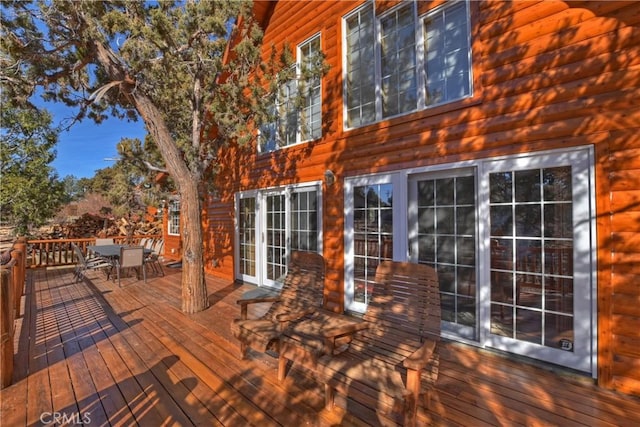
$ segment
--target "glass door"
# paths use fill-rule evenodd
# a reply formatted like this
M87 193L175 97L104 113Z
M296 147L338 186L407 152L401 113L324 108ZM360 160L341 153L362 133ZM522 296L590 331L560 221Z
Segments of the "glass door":
M364 313L375 284L372 280L380 260L413 261L433 266L437 271L441 290L442 330L445 336L549 362L594 374L596 365L596 345L595 222L591 149L583 147L493 159L481 159L432 170L422 169L345 179L345 309Z
M488 191L486 205L489 223L486 229L488 278L485 339L486 345L511 351L581 370L590 371L594 362L591 357L595 352L593 340L595 327L592 314L594 295L592 267L590 185L589 163L586 151L533 157L526 162L505 160L486 163L485 180Z
M257 211L258 205L256 195L240 195L237 200L237 206L236 208L237 216L238 266L238 274L240 279L252 283L257 283L258 278L257 259L257 252L258 248L257 243L258 239L257 220Z
M286 272L287 260L287 240L286 236L287 230L287 215L285 199L285 194L282 192L265 193L264 228L264 256L262 260L263 264L263 283L268 286L276 286L281 283Z
M321 194L318 183L307 183L307 184L275 189L247 191L236 195L236 277L244 281L262 286L280 287L286 273L289 255L291 250L321 252L322 248Z
M472 340L477 340L477 234L475 169L460 170L418 175L410 178L409 185L409 208L408 212L410 260L432 266L438 273L441 292L443 331Z

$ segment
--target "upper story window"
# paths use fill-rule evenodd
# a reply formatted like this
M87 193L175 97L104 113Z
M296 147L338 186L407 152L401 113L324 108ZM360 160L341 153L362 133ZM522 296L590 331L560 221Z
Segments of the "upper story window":
M320 41L320 35L316 35L298 46L297 51L298 61L294 67L296 77L288 81L281 86L272 112L276 120L260 127L260 152L269 152L280 148L315 139L321 138L321 75L318 68L322 60Z
M375 16L374 3L368 3L344 19L345 31L345 122L347 127L353 128L398 115L471 96L472 91L471 76L470 41L468 5L466 1L449 2L418 18L415 2L407 2L379 16Z
M180 200L173 200L169 202L168 213L168 231L167 229L169 235L180 235Z

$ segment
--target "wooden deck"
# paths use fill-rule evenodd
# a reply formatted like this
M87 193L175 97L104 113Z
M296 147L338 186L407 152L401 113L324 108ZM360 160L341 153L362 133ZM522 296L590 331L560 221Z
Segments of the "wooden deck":
M0 426L66 425L128 425L155 426L167 425L260 426L349 426L382 425L373 411L343 398L339 403L343 407L330 412L323 410L323 390L308 373L294 368L282 385L277 382L277 358L250 351L248 360L238 360L239 347L229 332L229 324L240 312L234 301L251 287L208 278L211 308L190 317L180 312L179 270L169 269L166 277L150 277L146 284L128 278L120 289L97 272L90 273L91 280L74 284L70 268L33 270L29 271L22 321L16 339L17 358L14 384L0 392ZM458 344L444 343L441 350L442 358L434 409L430 413L420 407L419 420L425 425L468 426L543 425L640 426L640 399L610 392L595 387L590 380L574 375L559 374L549 369Z

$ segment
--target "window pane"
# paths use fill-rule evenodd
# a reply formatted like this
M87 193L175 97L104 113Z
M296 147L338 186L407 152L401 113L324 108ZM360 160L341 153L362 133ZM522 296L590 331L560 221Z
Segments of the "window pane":
M421 179L417 181L417 207L418 211L417 240L418 261L436 268L440 282L443 320L466 326L475 326L476 316L476 249L477 245L475 235L476 225L475 186L475 177L471 175L434 179ZM473 196L462 195L466 191L471 191ZM465 204L460 202L470 202Z
M256 231L256 209L255 198L244 198L240 200L239 205L238 218L239 228L240 261L239 265L241 274L252 276L256 276L256 243L255 239Z
M506 311L516 314L510 319L513 323L512 338L572 351L573 321L573 228L572 224L573 212L571 189L571 166L546 169L530 169L490 174L490 213L492 240L491 265L491 295L492 301L503 305L500 316ZM515 229L514 239L499 239L495 237L513 235L505 229ZM510 301L504 298L509 290L512 294ZM506 283L513 279L510 290ZM497 323L499 319L493 318L491 323Z
M316 209L317 204L316 200L318 194L316 190L306 190L292 193L291 198L290 216L291 216L291 250L318 251L318 225L317 223L318 217Z
M382 97L382 116L386 117L409 111L415 110L417 106L416 85L415 28L413 4L406 4L385 16L380 20L381 28L381 43L380 47L381 53Z
M393 195L393 188L391 184L377 184L354 187L354 218L354 301L367 303L373 286L372 282L375 276L375 270L381 260L393 258L393 213L392 209Z
M321 79L319 75L312 76L307 76L306 70L319 66L321 60L320 41L320 36L317 36L300 46L301 57L300 60L302 75L307 77L304 83L305 90L302 96L302 101L303 107L299 113L300 119L300 124L301 140L318 139L321 135Z
M462 2L445 8L434 14L429 15L424 21L426 91L427 97L426 101L427 105L450 101L471 95L471 85L469 55L470 49L466 7L466 3Z
M346 40L347 44L346 51L347 74L346 86L347 126L353 127L372 122L375 118L375 85L374 76L375 64L374 45L375 47L373 5L367 5L346 19Z

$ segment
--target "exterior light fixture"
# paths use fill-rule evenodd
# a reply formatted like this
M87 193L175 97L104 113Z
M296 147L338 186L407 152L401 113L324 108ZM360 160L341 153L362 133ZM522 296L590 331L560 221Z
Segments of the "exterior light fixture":
M324 173L324 179L327 186L331 186L335 183L336 177L333 171L329 169L327 169Z

